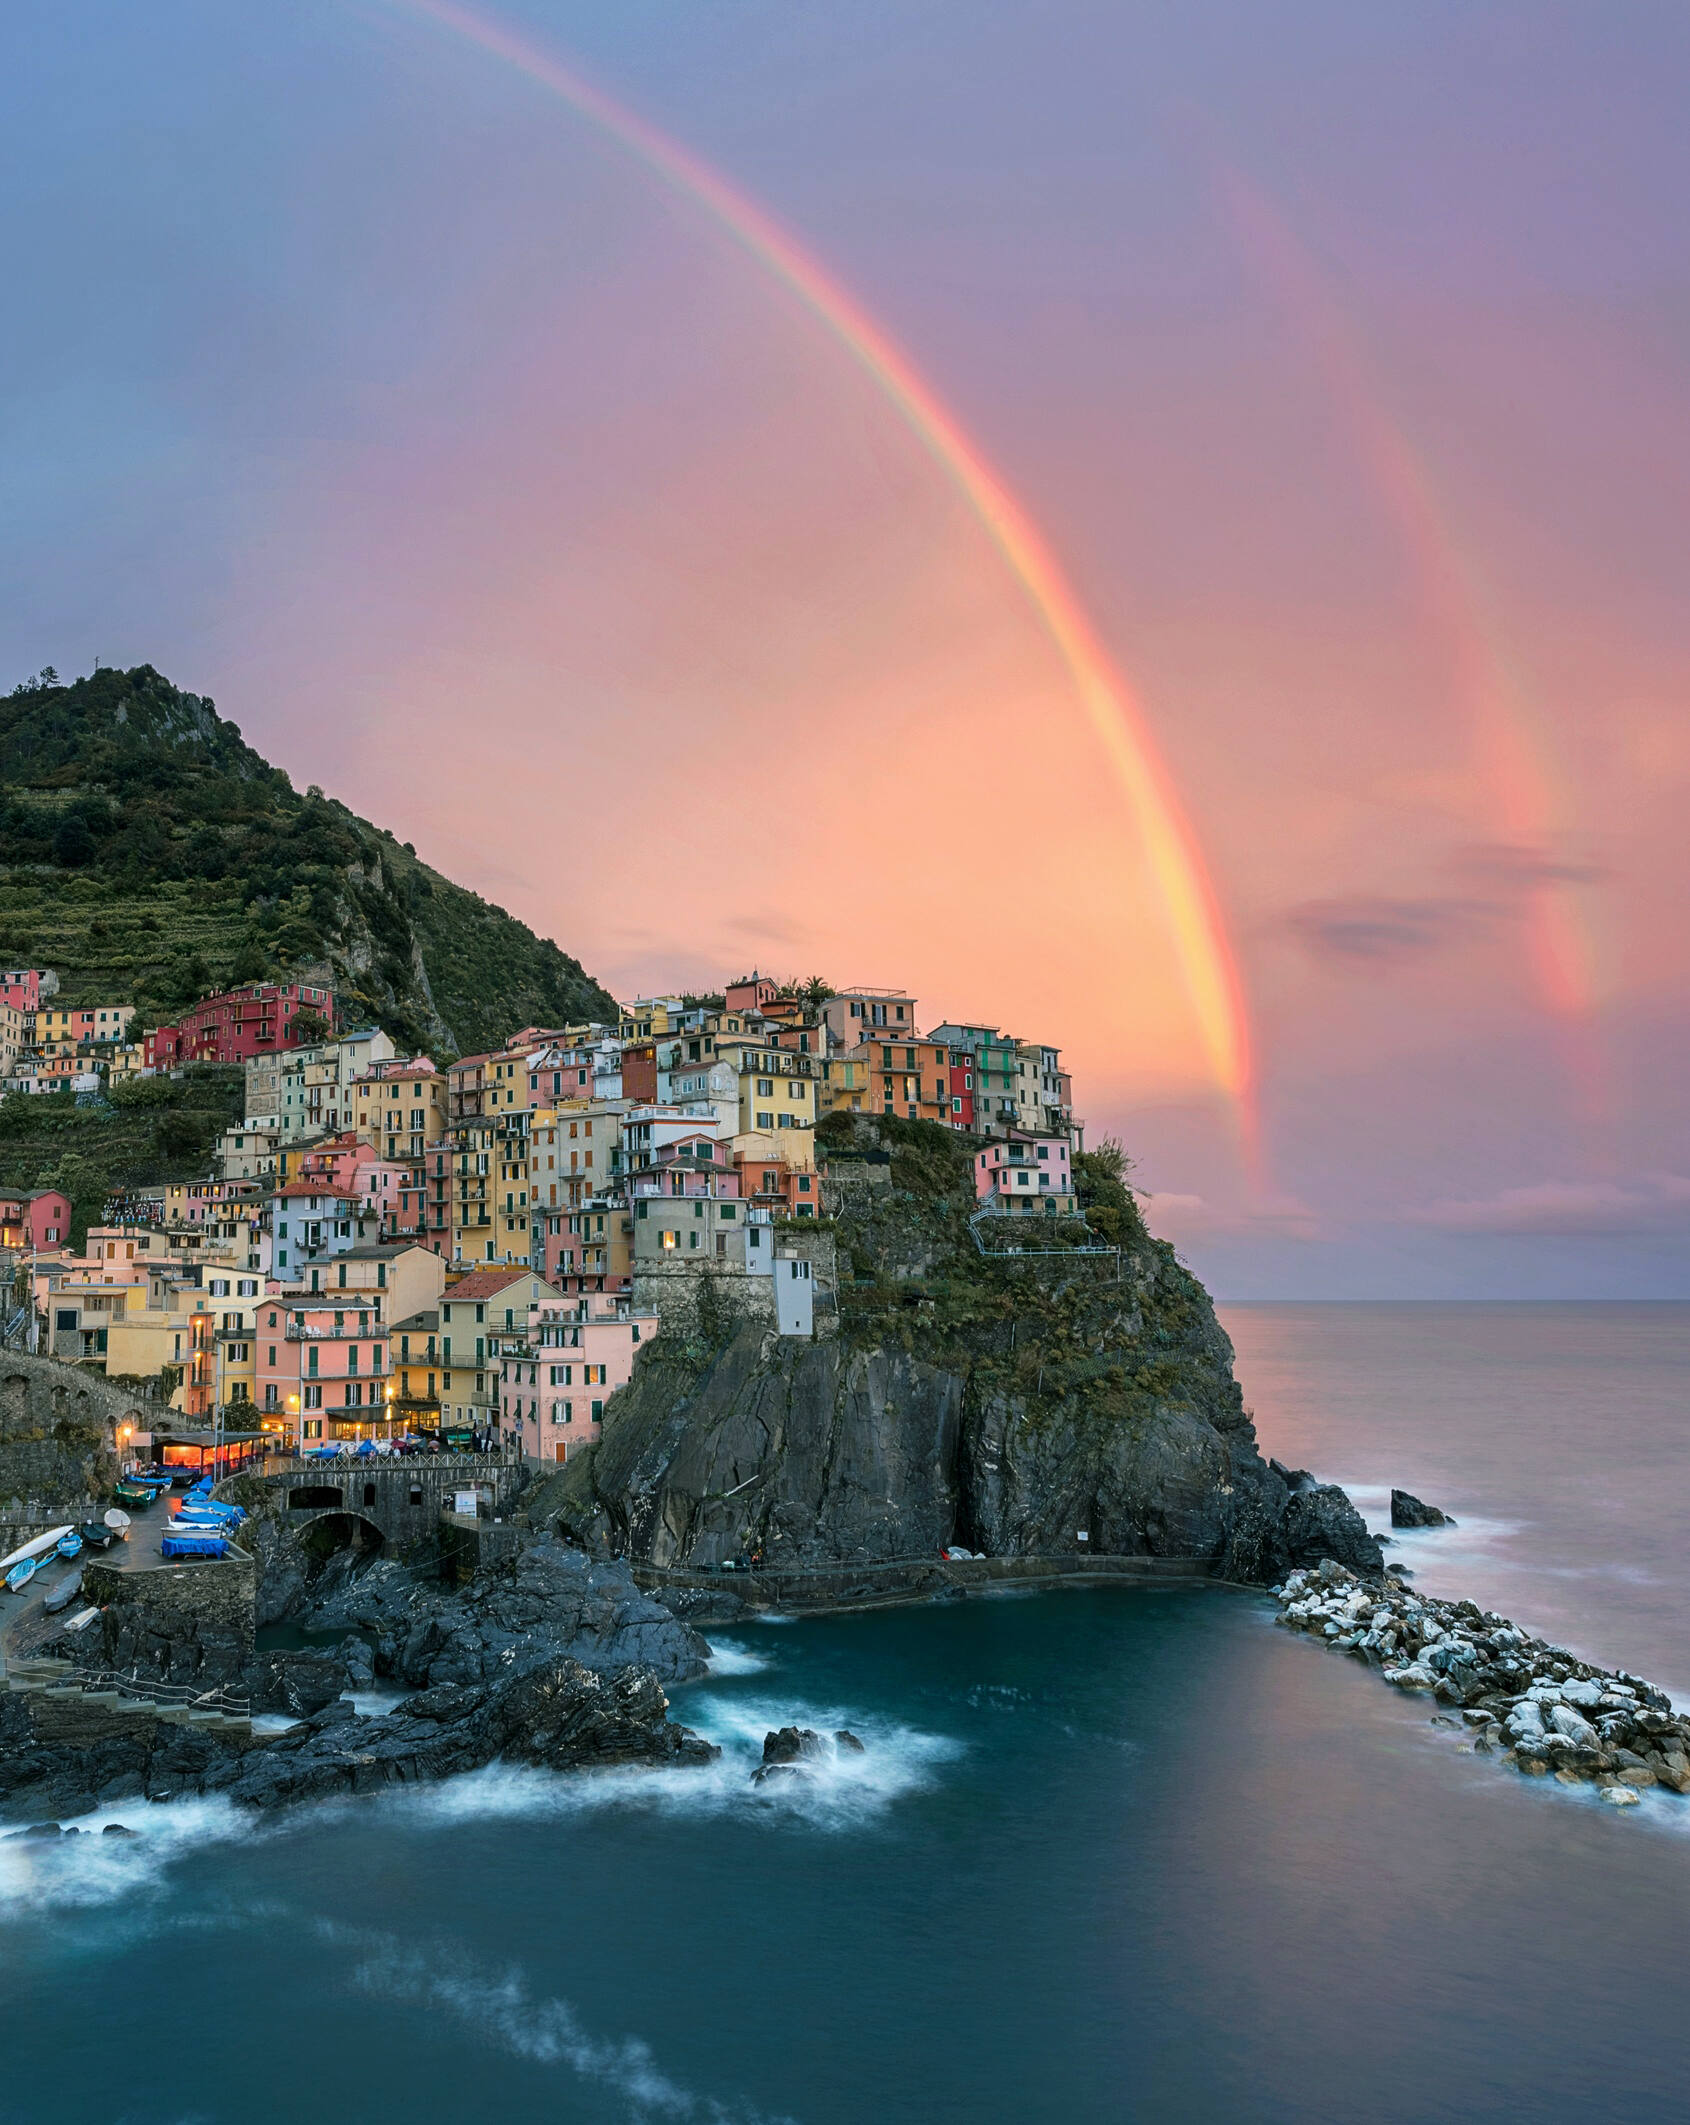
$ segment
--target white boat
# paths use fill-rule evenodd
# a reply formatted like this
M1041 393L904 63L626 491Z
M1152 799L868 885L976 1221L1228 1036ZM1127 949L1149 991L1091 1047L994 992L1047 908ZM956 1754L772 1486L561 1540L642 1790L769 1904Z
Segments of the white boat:
M69 1524L46 1531L16 1549L7 1556L0 1559L0 1578L4 1578L15 1565L33 1558L38 1560L55 1549L60 1540L75 1531Z
M101 1612L97 1606L91 1606L84 1609L67 1621L62 1628L66 1631L81 1631L97 1619Z
M113 1530L120 1539L127 1539L131 1523L130 1516L119 1508L114 1507L106 1511L103 1516L104 1524Z

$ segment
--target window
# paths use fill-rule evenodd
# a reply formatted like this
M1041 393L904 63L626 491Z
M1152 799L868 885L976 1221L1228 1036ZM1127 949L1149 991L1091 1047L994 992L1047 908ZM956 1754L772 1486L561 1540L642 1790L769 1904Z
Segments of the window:
M322 1408L322 1388L320 1384L306 1384L303 1395L303 1406L309 1409ZM321 1436L321 1427L319 1423L315 1435Z
M603 1414L603 1400L592 1400L591 1405L591 1417L593 1421L599 1421Z
M665 1228L661 1235L662 1248L666 1251L674 1251L678 1245L678 1234L673 1228Z

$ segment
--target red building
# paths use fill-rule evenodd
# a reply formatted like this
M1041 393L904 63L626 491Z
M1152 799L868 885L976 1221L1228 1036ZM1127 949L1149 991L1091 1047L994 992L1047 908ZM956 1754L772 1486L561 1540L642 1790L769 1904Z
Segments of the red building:
M47 970L37 969L0 970L0 1004L33 1013L41 1004L41 983Z
M13 1250L58 1248L69 1245L72 1207L69 1197L57 1189L17 1192L0 1191L0 1247Z
M254 983L204 999L172 1025L159 1026L145 1037L144 1061L154 1069L194 1062L234 1063L308 1044L293 1028L301 1016L334 1026L336 1002L333 992L323 987L297 983L278 984Z

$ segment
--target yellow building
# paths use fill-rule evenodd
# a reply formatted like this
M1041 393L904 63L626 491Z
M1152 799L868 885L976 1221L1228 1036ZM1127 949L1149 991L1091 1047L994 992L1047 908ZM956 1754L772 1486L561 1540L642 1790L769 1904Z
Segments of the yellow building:
M686 1007L681 997L635 999L632 1003L619 1005L619 1037L624 1041L653 1039L678 1030Z
M451 1128L452 1261L468 1265L496 1260L493 1225L495 1124L486 1116L471 1115L454 1122Z
M30 1043L40 1055L73 1055L81 1044L96 1044L114 1049L123 1043L136 1009L133 1005L102 1006L40 1006L31 1015Z
M862 1112L871 1111L870 1100L871 1089L869 1064L864 1054L858 1054L824 1059L817 1089L818 1114L823 1115L836 1111Z
M420 1158L444 1138L448 1121L448 1080L426 1057L406 1062L386 1062L353 1082L353 1126L361 1139L389 1161Z

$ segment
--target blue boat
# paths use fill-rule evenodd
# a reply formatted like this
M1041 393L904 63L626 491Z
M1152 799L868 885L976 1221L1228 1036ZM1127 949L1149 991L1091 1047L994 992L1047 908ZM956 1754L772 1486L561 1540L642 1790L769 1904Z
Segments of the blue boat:
M226 1558L230 1546L225 1536L213 1529L185 1529L177 1531L167 1531L161 1539L161 1552L165 1558Z
M21 1592L35 1574L41 1561L39 1558L26 1558L11 1568L6 1575L5 1584L8 1589L15 1593Z
M81 1553L83 1544L80 1536L73 1531L60 1539L56 1546L56 1555L67 1560L73 1559Z

